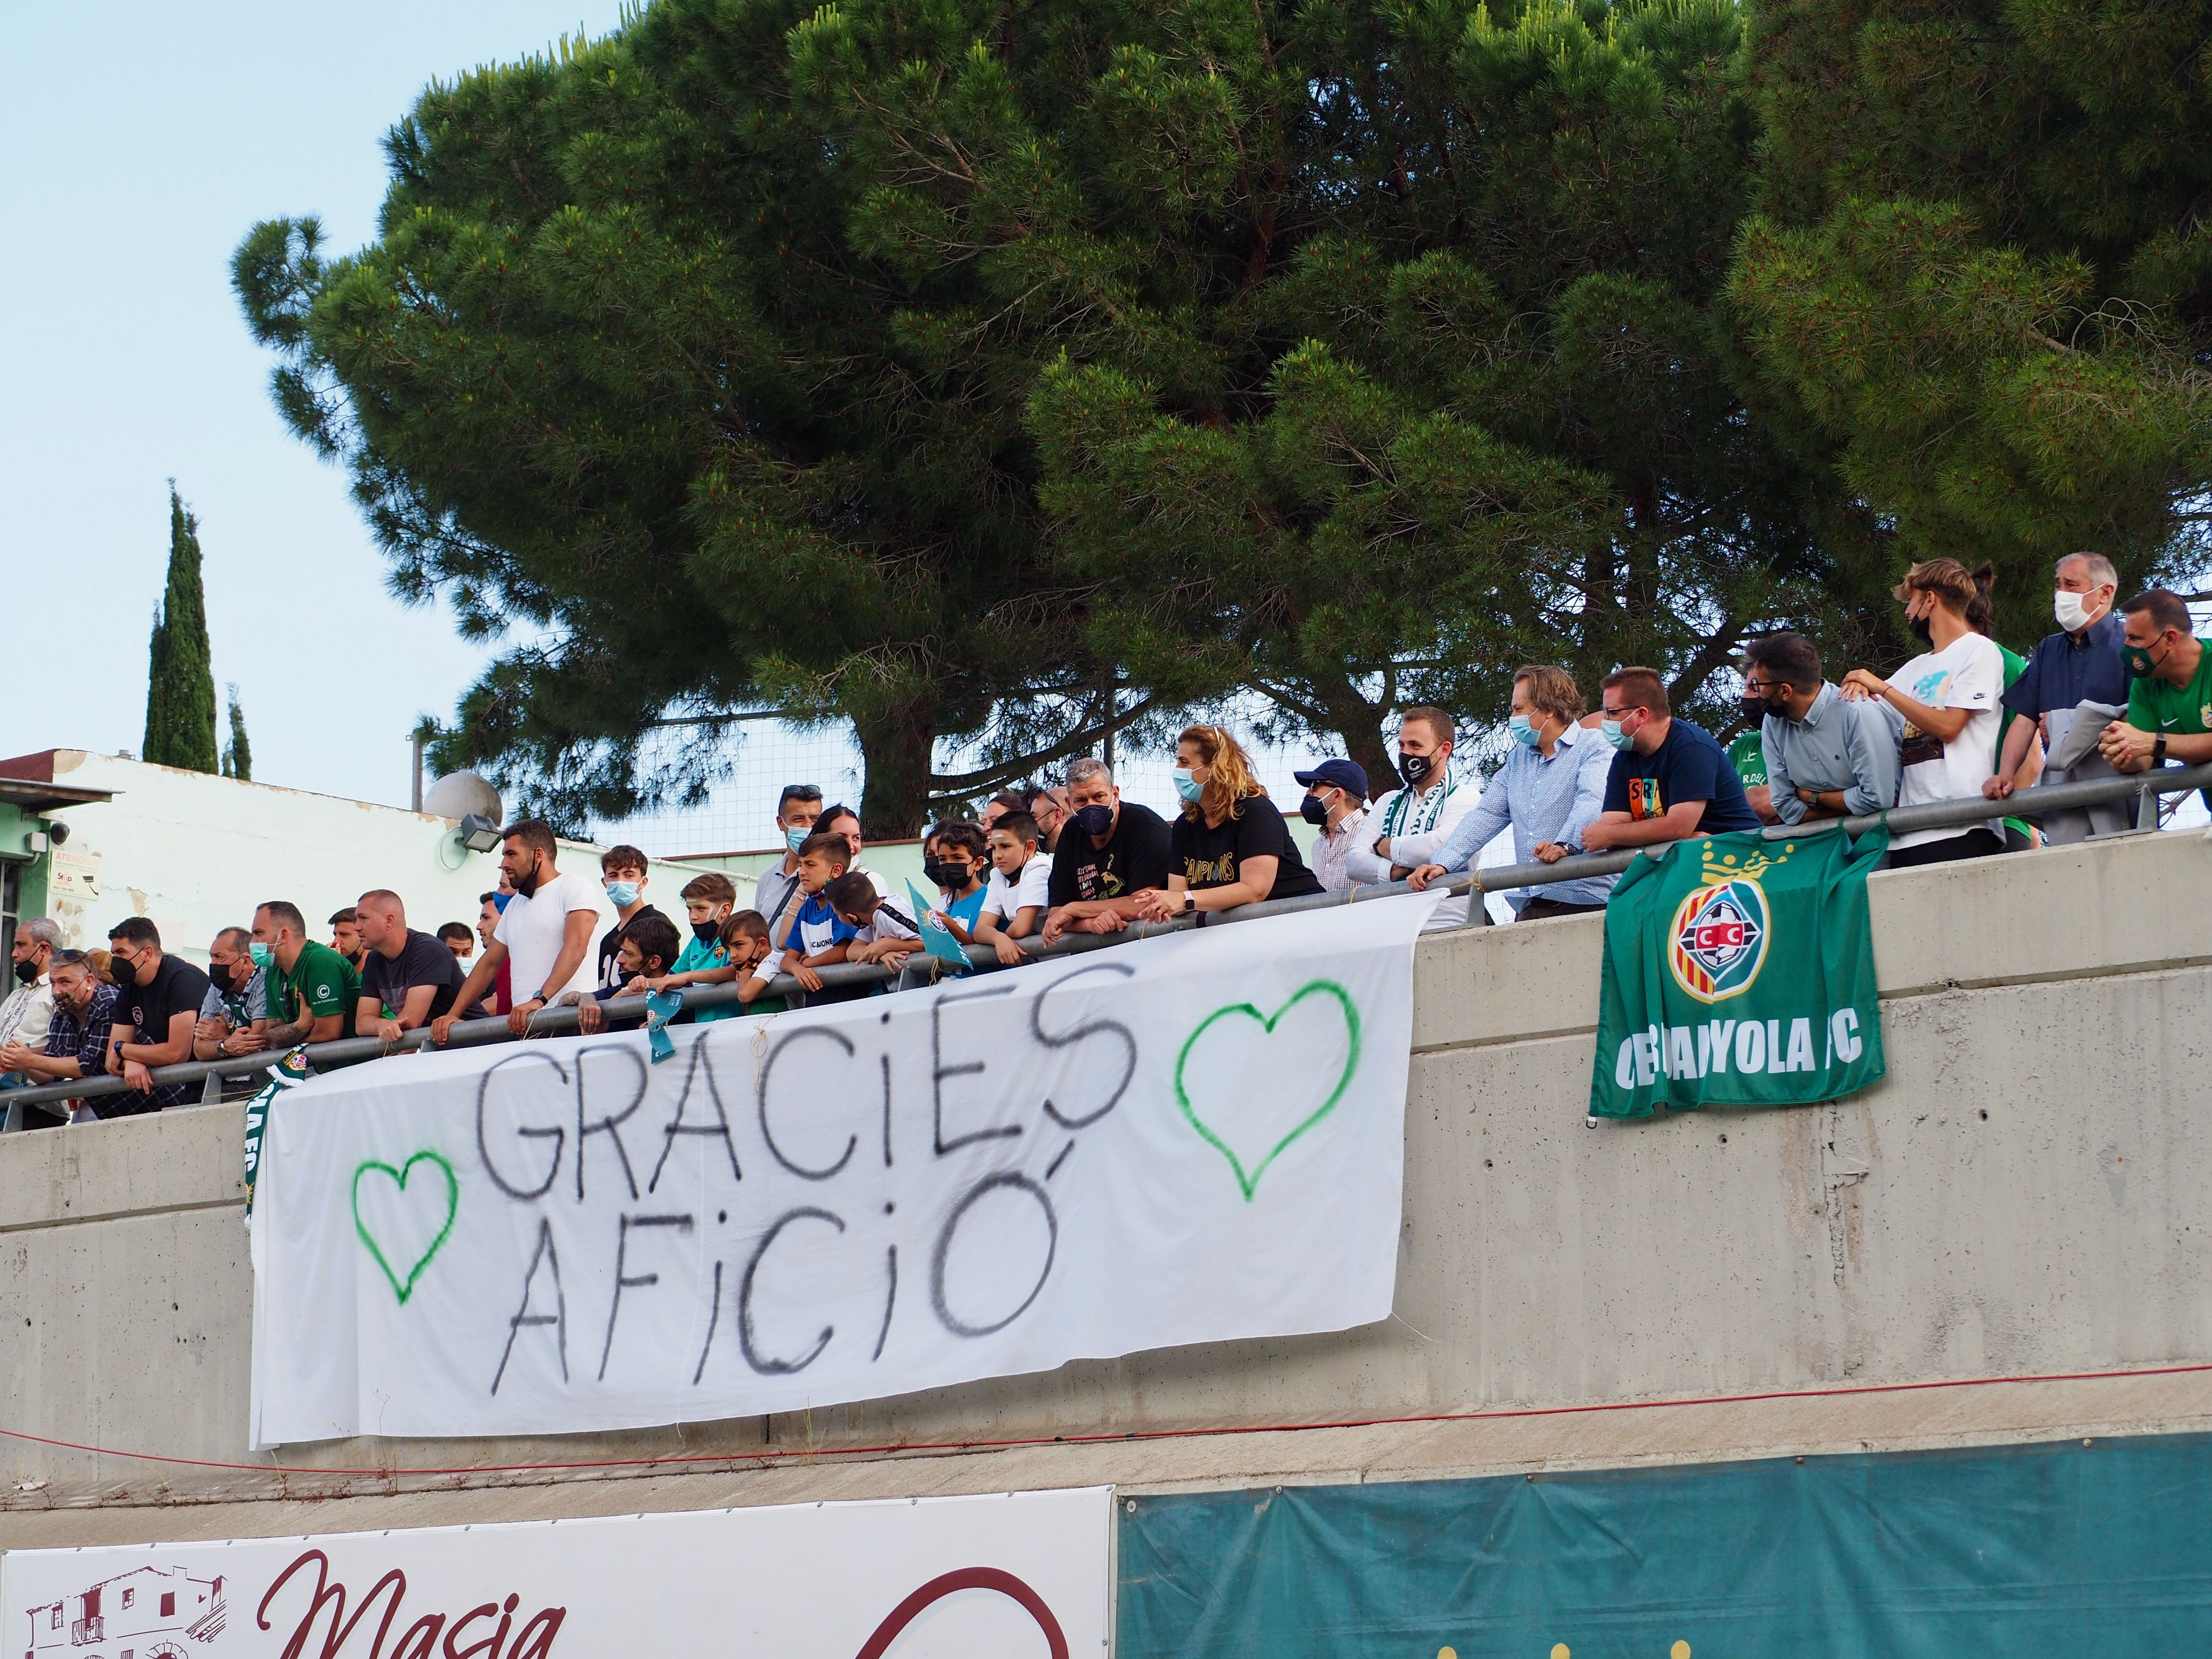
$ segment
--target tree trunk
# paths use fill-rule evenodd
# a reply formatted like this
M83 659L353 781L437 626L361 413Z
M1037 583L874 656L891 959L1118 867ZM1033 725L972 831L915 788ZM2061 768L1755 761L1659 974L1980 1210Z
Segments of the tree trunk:
M865 781L861 807L864 832L870 840L893 840L920 836L928 814L933 768L934 698L920 698L852 715L856 737L862 753Z
M1344 741L1345 753L1367 773L1370 796L1380 796L1398 787L1395 751L1381 737L1381 722L1386 710L1364 699L1346 678L1339 676L1312 681L1315 696L1328 718L1329 727Z

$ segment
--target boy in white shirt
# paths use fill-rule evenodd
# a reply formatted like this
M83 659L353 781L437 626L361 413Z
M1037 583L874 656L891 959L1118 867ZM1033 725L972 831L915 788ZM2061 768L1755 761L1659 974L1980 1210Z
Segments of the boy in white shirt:
M999 817L990 830L988 841L993 871L974 933L976 942L991 944L1002 964L1013 966L1024 961L1024 952L1015 941L1035 934L1048 909L1052 860L1039 854L1039 832L1034 818L1025 811L1008 811Z
M1940 558L1913 565L1895 592L1905 602L1908 623L1931 648L1905 663L1888 681L1866 669L1853 669L1838 689L1846 699L1880 698L1905 720L1901 745L1899 807L1980 797L1984 782L1995 775L2004 672L2003 658L1994 641L1973 629L1967 609L1994 577L1990 566L1972 574L1955 559ZM1890 867L1903 867L2003 853L2001 819L1990 823L1910 831L1893 836L1889 858Z
M855 931L848 946L848 962L881 963L896 969L908 955L924 947L916 927L900 908L878 894L867 872L853 868L830 884L823 894L842 921Z

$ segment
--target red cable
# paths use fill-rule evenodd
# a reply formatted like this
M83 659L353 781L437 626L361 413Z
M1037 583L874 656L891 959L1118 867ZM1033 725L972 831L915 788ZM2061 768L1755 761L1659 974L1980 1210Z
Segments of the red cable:
M1301 1423L1172 1429L1013 1438L693 1454L594 1461L470 1466L355 1468L243 1463L141 1453L52 1438L0 1427L0 1437L95 1455L186 1467L252 1472L358 1477L445 1476L651 1467L673 1464L769 1462L799 1457L858 1457L911 1452L963 1452L1061 1444L1083 1444L1541 1417L1863 1395L2008 1384L2124 1379L2212 1372L2212 1363L2130 1370L2002 1376L1775 1391L1675 1400L1610 1402Z

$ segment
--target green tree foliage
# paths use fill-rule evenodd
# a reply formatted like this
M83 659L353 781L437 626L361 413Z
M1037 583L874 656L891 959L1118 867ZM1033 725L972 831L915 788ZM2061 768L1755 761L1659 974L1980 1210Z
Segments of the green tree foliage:
M2207 353L2212 349L2212 225L2203 211L2212 182L2212 4L2118 0L2091 9L2042 0L1753 0L1753 88L1768 132L1763 216L1746 229L1732 284L1764 362L1801 404L1851 486L1894 520L1911 553L1998 561L2000 629L2020 640L2046 630L2047 560L2080 547L2106 550L2134 574L2201 562L2194 532L2208 474Z
M1018 367L1006 366L989 331L939 319L975 311L957 276L919 283L846 235L863 183L792 107L782 43L810 8L800 0L662 0L608 40L431 88L387 140L392 177L378 241L353 257L326 259L313 219L258 225L236 255L234 281L256 334L283 354L276 397L300 434L347 465L402 598L451 595L470 634L520 635L463 700L459 726L438 748L440 769L483 763L528 799L568 819L696 798L715 774L717 716L763 700L854 724L866 756L868 822L884 832L914 830L930 797L933 738L985 733L1018 750L1029 706L1079 708L1098 682L1039 565ZM705 719L672 744L666 720Z
M172 482L170 489L170 548L164 595L153 623L149 654L149 692L142 756L149 763L211 773L218 769L216 708L196 519L183 505Z
M235 682L227 684L228 738L222 756L222 775L240 781L252 781L252 761L250 743Z
M1753 123L1736 88L1737 15L1723 0L1405 7L1363 0L1188 0L1174 7L952 4L917 10L890 0L847 0L793 33L796 80L873 186L859 195L855 239L919 281L958 276L1046 349L1030 410L1055 568L1087 593L1092 654L1116 659L1167 704L1258 689L1296 725L1334 733L1373 769L1388 709L1430 700L1482 720L1501 717L1514 664L1567 656L1585 679L1626 659L1667 664L1679 696L1703 691L1755 620L1831 621L1834 559L1817 534L1813 471L1791 460L1735 390L1739 363L1719 301L1735 224L1753 192ZM1867 526L1844 509L1827 514L1830 539L1863 547Z

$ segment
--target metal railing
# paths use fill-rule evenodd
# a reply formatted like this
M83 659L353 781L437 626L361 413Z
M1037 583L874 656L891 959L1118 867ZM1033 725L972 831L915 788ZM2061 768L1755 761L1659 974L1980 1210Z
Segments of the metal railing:
M2001 803L1978 797L1765 829L1769 839L1796 838L1838 830L1854 837L1885 823L1893 832L1982 824L2001 817L2026 817L2133 799L2140 829L2155 829L2158 796L2212 787L2212 763L2016 792ZM1026 962L1105 948L1138 939L1385 898L1411 890L1403 880L1291 899L1267 901L1163 923L1131 921L1124 930L1109 934L1067 933L1051 944L1022 941ZM1470 923L1487 922L1480 896L1623 872L1645 851L1639 849L1466 871L1431 884L1430 890L1472 895ZM408 1032L394 1042L362 1036L310 1045L307 1057L318 1066L356 1063L428 1047L449 1049L514 1041L505 1016L455 1024L443 1045L430 1045L427 1028ZM0 1092L0 1103L28 1105L93 1098L127 1091L123 1079L105 1076ZM162 1066L150 1074L158 1085L201 1081L211 1074L238 1078L263 1070L279 1057L272 1050L242 1066L241 1056ZM838 964L816 970L826 988L870 988L899 980L901 969L873 964ZM526 1036L567 1035L579 1029L579 1009L574 1006L541 1010L529 1018ZM688 988L683 994L687 1012L743 1005L738 984ZM615 998L599 1005L611 1024L647 1017L646 998ZM974 969L988 972L1005 968L993 950L977 946L966 952ZM805 994L795 978L779 975L763 994L779 999ZM1670 842L1649 850L1650 857L1663 857Z

